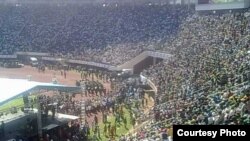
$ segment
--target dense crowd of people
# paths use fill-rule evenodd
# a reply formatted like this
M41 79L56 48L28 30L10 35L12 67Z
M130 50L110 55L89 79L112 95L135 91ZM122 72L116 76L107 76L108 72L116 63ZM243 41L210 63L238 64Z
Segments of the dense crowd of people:
M113 138L116 136L116 132L117 126L127 126L127 124L131 124L135 126L135 124L139 124L147 119L147 116L143 112L143 107L147 105L146 99L144 98L144 94L143 89L135 85L135 81L124 82L124 86L123 86L118 93L89 98L84 100L84 106L86 117L85 115L86 120L85 123L81 129L78 129L79 135L75 135L73 139L73 135L69 137L73 140L78 140L81 136L85 137L89 139L92 138L101 139L100 136L101 129L108 140L108 138ZM41 104L43 113L47 116L49 111L53 112L52 113L52 119L55 114L55 112L73 115L81 116L81 101L78 99L74 99L74 97L67 94L62 94L58 95L54 95L53 97L44 95L39 97ZM97 113L102 113L102 121L105 125L103 129L99 127L100 122L97 117ZM115 124L108 121L107 116L109 116L112 115L115 117ZM130 118L126 117L124 111L125 108L129 110L130 114ZM82 133L82 130L86 128L87 132ZM90 136L90 132L94 132L94 136Z
M11 60L11 61L7 59L8 60L1 60L0 63L0 67L9 68L20 68L24 66L21 64L16 60Z
M162 139L162 133L166 134L171 137L171 126L175 124L185 124L212 125L216 124L225 125L235 125L250 124L250 106L249 84L250 80L249 69L249 60L250 38L249 33L250 22L249 11L244 12L239 12L222 14L198 15L193 15L187 18L186 22L182 24L180 32L176 38L162 46L162 49L172 53L174 56L170 61L157 64L141 73L151 79L158 88L158 93L156 101L156 105L151 114L156 118L131 137L127 137L128 140L153 139L153 140Z
M113 64L117 65L127 61L147 49L166 51L174 57L152 66L141 73L152 81L156 85L158 92L155 98L155 105L147 117L142 111L147 102L144 98L144 92L134 79L119 82L117 77L112 76L111 72L77 69L81 74L81 79L75 84L84 88L86 96L95 95L85 101L85 108L87 117L95 116L93 122L84 124L84 136L89 134L90 126L93 126L94 138L100 138L100 131L96 114L102 111L103 121L105 125L104 134L113 138L115 134L116 124L112 125L106 121L108 113L116 116L116 121L126 126L128 121L123 115L123 108L130 110L130 122L134 125L147 121L145 125L134 134L121 136L120 141L153 140L172 140L172 124L223 125L229 125L250 124L250 66L249 62L250 40L250 13L248 9L236 12L234 11L222 13L203 14L199 13L194 14L184 6L154 5L135 6L105 5L100 6L66 5L27 5L15 6L5 5L0 7L0 24L3 28L1 33L3 37L0 41L0 54L12 54L17 51L50 52L52 56ZM80 116L81 110L81 103L70 96L59 95L59 97L41 97L43 113L48 113L48 106L56 101L56 107L51 106L52 113L58 112ZM107 91L99 81L121 83L117 91ZM75 124L74 134L70 135L71 140L80 140L79 125Z
M164 41L176 34L182 21L186 18L188 14L187 6L153 5L95 5L67 4L63 5L49 4L22 4L18 5L1 5L0 25L1 25L0 55L4 54L5 55L13 54L18 51L41 52L47 52L54 56L81 60L101 62L118 65L131 59L146 49L155 49L154 44Z
M114 139L117 135L116 131L118 127L123 126L128 130L130 130L126 127L130 124L134 126L141 123L146 120L147 120L147 116L144 112L144 107L148 105L147 99L144 97L145 93L138 78L130 78L120 82L121 83L118 87L117 91L110 91L106 93L102 90L98 92L97 86L103 87L101 82L95 81L90 81L89 79L97 80L101 81L106 82L105 77L100 77L106 72L96 70L82 71L85 68L79 68L78 70L81 74L81 79L80 83L85 82L84 85L80 85L81 87L85 87L81 96L85 96L84 100L79 98L80 94L74 95L76 94L70 95L66 93L57 92L52 95L49 94L41 95L38 98L43 116L42 120L44 125L48 121L49 113L51 113L52 119L55 118L55 113L60 113L78 116L80 117L84 114L85 121L84 125L81 121L77 121L77 130L75 127L73 131L70 131L71 134L64 138L56 134L48 132L48 135L44 135L43 140L54 140L67 139L75 141L78 141L82 139L97 140L104 140L101 137L101 133L104 134L106 139ZM101 117L104 127L100 127L100 123L98 116L101 112ZM106 117L111 116L115 117L115 124ZM125 116L125 109L128 110L130 117ZM66 126L67 130L71 130L72 129ZM119 78L113 77L117 79Z

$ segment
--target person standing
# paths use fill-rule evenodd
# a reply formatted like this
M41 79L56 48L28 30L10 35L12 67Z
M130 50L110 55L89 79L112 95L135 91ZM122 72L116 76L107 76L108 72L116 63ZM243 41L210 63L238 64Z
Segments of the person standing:
M125 116L123 120L124 126L127 130L127 120Z
M94 118L95 124L96 125L98 125L98 119L96 114Z
M105 112L103 112L103 123L106 123L107 121L107 113Z
M64 69L64 77L66 80L66 71Z
M101 138L100 129L99 125L96 125L96 130L99 140Z
M55 115L56 109L54 104L52 107L52 119L55 119Z
M111 124L109 122L108 127L108 134L110 138L111 135Z
M5 124L3 120L1 123L0 129L1 135L0 133L1 136L0 137L3 138L4 138L5 134Z
M81 72L81 77L82 81L84 77L84 74L82 70Z
M107 137L107 126L105 122L104 127L103 133L105 137L106 135Z

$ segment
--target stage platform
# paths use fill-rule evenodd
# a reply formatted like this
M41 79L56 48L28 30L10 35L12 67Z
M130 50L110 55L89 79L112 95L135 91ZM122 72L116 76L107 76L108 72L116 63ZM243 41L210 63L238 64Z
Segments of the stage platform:
M13 117L16 117L11 119L7 119L9 120L5 122L5 133L4 138L0 138L0 141L4 141L12 139L16 137L17 136L26 136L27 134L27 132L25 128L26 127L28 123L37 123L37 111L38 110L34 109L34 112L29 114L18 112L18 116L19 115L17 118L17 114L13 114L12 118ZM57 113L54 119L52 118L52 114L53 113L49 112L49 116L46 118L44 119L43 117L42 128L43 132L45 132L51 130L60 126L68 124L71 121L79 119L79 117L70 115L60 114L62 113ZM37 135L37 127L36 127L27 135L31 137ZM11 117L12 116L10 114L9 117Z

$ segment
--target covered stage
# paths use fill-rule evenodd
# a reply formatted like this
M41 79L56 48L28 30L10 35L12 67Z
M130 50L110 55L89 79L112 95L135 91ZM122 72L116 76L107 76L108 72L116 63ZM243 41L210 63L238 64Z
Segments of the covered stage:
M10 112L10 109L5 109L5 111L0 111L0 127L2 120L5 124L4 126L5 130L5 134L4 138L0 136L0 141L14 138L17 135L22 135L26 133L25 128L27 124L37 124L36 130L31 130L36 132L30 132L30 135L35 136L41 131L45 132L52 129L52 128L56 128L66 124L71 121L80 118L76 116L67 115L59 113L56 114L55 118L52 118L52 114L50 111L48 117L42 118L43 115L39 112L39 106L35 108L32 108L29 112L25 112L19 109L14 113ZM70 94L82 92L80 87L65 86L65 85L49 83L44 83L26 80L24 79L16 79L0 78L0 108L5 105L14 100L18 98L24 100L21 98L26 96L31 95L35 96L40 94L44 91L59 91L63 93ZM23 106L25 108L25 101ZM40 124L40 128L39 126L38 122Z
M0 78L0 106L7 102L12 100L23 95L30 93L31 91L48 90L56 90L66 92L77 92L81 91L81 88L62 85L50 83L44 83L26 80L24 79L16 79Z

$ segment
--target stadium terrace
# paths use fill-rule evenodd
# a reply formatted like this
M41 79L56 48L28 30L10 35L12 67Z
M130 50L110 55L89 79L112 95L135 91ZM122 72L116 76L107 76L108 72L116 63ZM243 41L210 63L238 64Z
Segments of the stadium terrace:
M160 0L152 2L145 0L140 1L134 0L123 1L109 0L95 2L61 1L55 0L51 2L44 1L32 2L28 0L20 0L16 1L0 1L0 77L17 81L9 83L0 79L0 141L11 140L34 141L89 141L93 140L112 141L173 140L173 125L250 125L250 117L250 3L246 0L200 0L196 2L192 0ZM217 137L221 135L225 136L244 135L243 130L239 131L223 130L217 132L201 130L190 132L183 129L178 132L183 136L190 135Z

